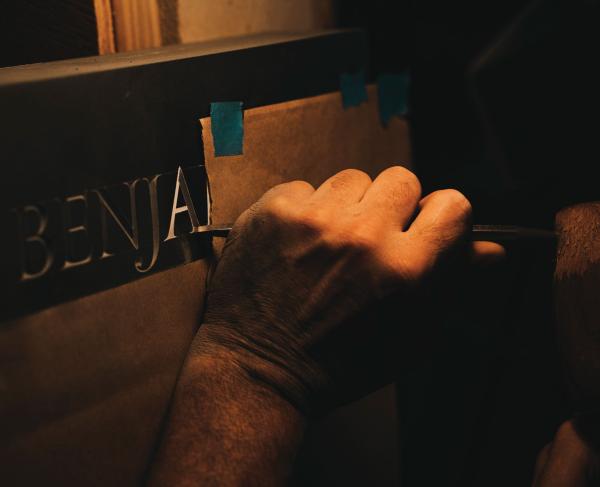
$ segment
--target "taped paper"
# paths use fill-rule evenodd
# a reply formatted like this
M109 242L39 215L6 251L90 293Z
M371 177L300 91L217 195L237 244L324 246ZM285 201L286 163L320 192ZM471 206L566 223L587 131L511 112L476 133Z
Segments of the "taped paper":
M340 88L342 96L343 108L355 107L368 100L366 88L364 71L360 71L355 73L343 73L340 77Z
M243 153L243 139L244 133L242 107L242 102L236 101L220 102L211 103L211 127L214 144L214 155L217 157L239 155Z
M393 118L385 129L380 123L376 87L370 84L367 88L368 101L350 110L345 110L340 103L340 93L336 92L273 105L244 110L244 154L217 161L215 154L215 143L210 118L201 118L205 163L211 191L211 223L223 224L235 221L242 212L261 197L265 191L280 183L295 180L305 180L316 187L333 174L347 168L356 168L364 171L374 178L384 169L393 165L402 165L410 168L410 152L409 129L405 119Z
M381 122L386 127L394 116L400 117L406 114L408 110L408 98L409 76L407 72L400 74L384 74L379 76L377 81L378 85L379 106Z

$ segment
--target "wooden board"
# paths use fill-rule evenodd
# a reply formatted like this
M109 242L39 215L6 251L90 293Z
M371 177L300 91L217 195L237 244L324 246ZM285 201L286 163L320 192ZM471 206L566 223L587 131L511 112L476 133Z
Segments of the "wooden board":
M259 33L290 31L295 32L307 32L334 27L336 23L334 2L330 0L236 0L225 2L209 0L94 0L98 22L98 30L100 53L122 52L168 45L198 42Z

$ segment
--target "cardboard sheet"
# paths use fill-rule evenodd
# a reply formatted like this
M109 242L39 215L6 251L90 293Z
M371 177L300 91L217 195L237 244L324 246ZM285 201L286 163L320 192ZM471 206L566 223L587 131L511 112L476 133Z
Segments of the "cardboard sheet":
M140 484L152 454L180 367L199 322L207 267L206 261L198 261L115 288L60 305L26 317L3 323L0 329L0 475L2 485L45 485L128 486Z
M297 179L305 180L316 186L335 173L346 168L355 168L363 170L374 177L382 170L392 165L410 166L410 149L408 125L404 119L392 118L386 129L381 125L378 108L377 91L375 86L367 86L368 102L356 107L343 109L341 96L339 92L252 109L244 110L244 129L243 156L215 157L209 117L201 119L205 160L212 194L212 223L218 224L232 222L267 190L276 184Z

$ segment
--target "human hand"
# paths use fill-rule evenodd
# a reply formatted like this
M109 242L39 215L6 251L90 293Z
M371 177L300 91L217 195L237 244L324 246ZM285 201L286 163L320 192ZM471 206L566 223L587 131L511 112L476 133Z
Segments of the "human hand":
M538 456L535 468L533 487L590 487L598 485L600 481L600 458L597 452L593 451L581 437L576 428L573 421L567 421L560 426L552 442L544 447Z
M394 357L401 330L423 325L414 321L421 313L415 308L418 291L441 263L468 251L467 237L470 226L471 207L463 195L453 190L438 191L421 200L420 183L412 173L402 167L392 167L383 172L373 182L365 173L355 170L342 171L325 182L316 190L308 183L297 181L280 185L270 190L238 219L230 235L209 286L204 322L196 337L188 360L216 358L230 364L250 381L264 385L306 414L325 411L332 406L367 393L386 378L391 379L389 359ZM392 296L399 323L391 322L373 306ZM476 254L497 255L501 247L480 243L470 250Z

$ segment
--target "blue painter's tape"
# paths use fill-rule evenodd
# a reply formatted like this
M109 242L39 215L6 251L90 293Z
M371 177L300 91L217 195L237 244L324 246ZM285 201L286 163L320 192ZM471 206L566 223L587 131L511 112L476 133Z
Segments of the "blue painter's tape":
M408 110L408 100L409 76L407 72L400 74L384 74L379 76L377 81L378 85L378 91L380 118L384 126L387 126L390 120L394 116L401 116L406 114Z
M217 157L222 156L241 155L243 152L243 123L242 102L235 101L229 102L217 102L211 103L211 130L213 138L214 148L214 155Z
M367 93L365 83L365 78L364 71L360 71L355 73L343 73L340 77L340 87L342 95L342 99L343 107L346 108L358 106L362 103L367 101Z

